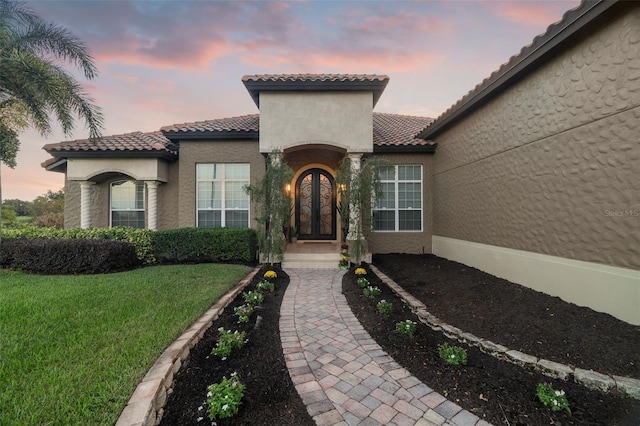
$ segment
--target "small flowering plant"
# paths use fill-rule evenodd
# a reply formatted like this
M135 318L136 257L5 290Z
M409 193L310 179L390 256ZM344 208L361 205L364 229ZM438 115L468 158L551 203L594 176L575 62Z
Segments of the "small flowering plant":
M341 254L341 258L339 262L339 267L342 269L347 269L349 266L349 261L350 255L346 252L342 252Z
M245 343L245 332L226 330L223 328L219 328L219 337L216 346L212 350L212 354L218 356L224 360L229 356L234 348L241 348Z
M444 343L438 346L438 353L441 358L446 362L451 365L467 365L467 353L465 349L457 346L449 346L448 343Z
M362 276L367 274L366 270L364 268L360 267L359 267L354 270L355 275Z
M377 311L380 313L384 314L388 314L392 312L393 307L392 303L387 301L383 299L377 303Z
M361 277L357 279L358 285L362 288L366 288L368 285L369 287L369 282L366 278L362 277Z
M263 278L270 280L277 278L277 274L276 272L272 270L269 270L264 273Z
M378 287L374 286L369 286L363 289L363 293L366 297L373 298L374 298L378 296L383 292Z
M571 412L568 401L565 395L565 392L561 390L555 390L551 384L545 383L538 383L536 393L540 401L546 406L550 407L552 411L560 411L564 410L570 414Z
M409 337L411 337L414 335L416 328L416 322L409 320L403 320L405 321L398 322L396 325L396 330L400 333Z
M237 373L233 372L228 380L225 376L220 383L210 385L208 388L207 399L207 410L210 420L229 418L237 413L243 397L245 387L238 378Z
M247 292L243 292L242 294L245 301L246 302L252 305L257 305L261 304L264 300L264 298L263 294L258 291L251 291Z
M273 292L275 288L274 283L264 280L263 280L258 283L256 287L258 291L263 292Z
M244 304L235 308L234 309L235 314L238 316L238 322L243 323L244 323L248 322L254 310L252 305L250 304Z

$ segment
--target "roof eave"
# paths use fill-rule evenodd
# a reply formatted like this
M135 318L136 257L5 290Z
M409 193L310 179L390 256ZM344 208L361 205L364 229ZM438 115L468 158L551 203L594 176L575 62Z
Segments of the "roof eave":
M432 154L436 152L437 147L437 143L433 143L428 145L374 145L373 154L391 153L409 153Z
M377 103L388 83L388 79L383 80L369 81L328 81L324 80L306 81L256 81L250 80L244 81L245 86L256 105L259 109L259 98L260 92L319 92L324 91L347 92L373 92L373 107Z
M183 131L179 131L175 132L171 131L162 131L165 137L173 142L203 140L259 140L259 131Z
M178 155L170 152L152 151L83 151L64 151L46 150L51 155L65 161L70 158L158 158L173 162L178 160Z
M424 139L430 139L457 120L477 107L490 96L504 88L514 79L529 71L538 63L576 33L580 31L603 13L620 2L617 0L600 0L590 1L584 0L584 8L580 8L574 11L576 15L569 15L566 22L562 21L558 23L559 29L551 33L540 36L529 51L486 84L463 99L449 111L444 113L441 118L436 119L434 123L421 132L418 137Z

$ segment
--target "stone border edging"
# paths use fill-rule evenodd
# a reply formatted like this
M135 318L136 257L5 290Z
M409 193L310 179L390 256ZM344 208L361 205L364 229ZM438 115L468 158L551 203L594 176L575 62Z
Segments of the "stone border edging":
M161 420L168 393L173 383L173 377L179 370L182 364L187 358L191 349L198 343L205 333L224 310L246 286L250 283L261 267L257 267L248 274L224 295L197 320L186 329L173 343L169 345L151 367L136 388L114 426L156 426Z
M478 347L481 351L498 358L526 368L531 368L547 376L567 381L573 377L573 381L590 389L606 392L614 389L631 398L640 400L640 380L616 375L611 376L591 370L576 368L520 352L478 337L443 322L432 314L428 312L425 305L406 291L385 274L373 265L369 264L370 269L403 300L417 316L420 321L436 331L442 331L445 336Z

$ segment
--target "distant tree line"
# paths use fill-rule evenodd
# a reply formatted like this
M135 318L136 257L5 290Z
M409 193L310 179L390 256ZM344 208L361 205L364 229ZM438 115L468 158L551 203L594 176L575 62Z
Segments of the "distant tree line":
M50 190L46 193L36 198L32 201L27 201L16 199L11 199L5 200L2 204L2 226L8 228L14 228L29 225L43 227L49 227L64 228L64 190L56 191Z

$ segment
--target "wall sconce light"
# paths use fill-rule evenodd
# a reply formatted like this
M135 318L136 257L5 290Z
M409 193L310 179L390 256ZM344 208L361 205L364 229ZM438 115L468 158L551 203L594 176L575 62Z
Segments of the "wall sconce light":
M287 184L285 188L286 193L289 194L291 193L291 185L289 184Z

